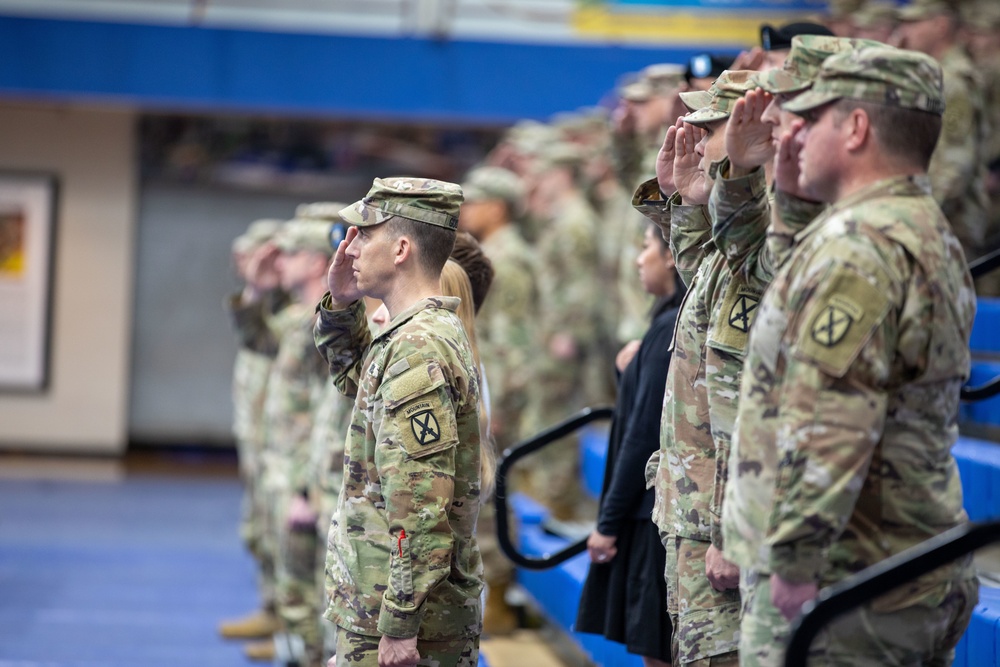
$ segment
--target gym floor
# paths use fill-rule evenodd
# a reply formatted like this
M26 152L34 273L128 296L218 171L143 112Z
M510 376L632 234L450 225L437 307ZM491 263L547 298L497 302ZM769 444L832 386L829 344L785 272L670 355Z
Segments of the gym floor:
M217 621L250 612L258 605L252 560L242 546L237 533L241 489L232 452L198 449L173 450L138 448L119 458L64 457L0 453L0 665L80 667L173 667L184 664L206 667L241 667L255 664L244 657L239 643L222 640L216 633ZM509 637L483 638L481 651L492 667L583 667L587 662L571 651L558 631L544 628L518 631Z

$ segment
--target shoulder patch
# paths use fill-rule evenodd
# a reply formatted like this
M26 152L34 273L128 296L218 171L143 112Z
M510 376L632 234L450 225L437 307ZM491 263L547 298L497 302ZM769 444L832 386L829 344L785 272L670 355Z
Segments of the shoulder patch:
M745 353L750 330L754 321L763 292L751 288L735 280L729 282L723 299L714 318L717 318L708 334L708 343L713 347L741 356Z
M890 307L889 299L865 278L855 273L836 272L813 302L807 305L794 346L796 356L810 360L826 372L836 377L842 377L885 317Z

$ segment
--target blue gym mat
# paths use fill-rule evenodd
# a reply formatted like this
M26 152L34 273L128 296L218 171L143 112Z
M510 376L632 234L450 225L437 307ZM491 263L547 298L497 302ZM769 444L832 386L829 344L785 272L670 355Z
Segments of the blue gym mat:
M258 607L253 561L243 549L237 533L241 487L235 480L132 477L116 482L34 481L0 480L0 667L178 667L242 667L255 664L243 656L241 643L222 640L215 630L220 619L242 615Z

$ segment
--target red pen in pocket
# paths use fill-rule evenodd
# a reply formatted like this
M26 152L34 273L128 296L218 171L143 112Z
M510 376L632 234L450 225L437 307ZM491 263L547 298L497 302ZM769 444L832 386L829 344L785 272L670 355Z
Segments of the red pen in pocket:
M399 556L401 557L403 556L402 547L402 542L406 537L405 529L401 529L400 534L398 538L398 542Z

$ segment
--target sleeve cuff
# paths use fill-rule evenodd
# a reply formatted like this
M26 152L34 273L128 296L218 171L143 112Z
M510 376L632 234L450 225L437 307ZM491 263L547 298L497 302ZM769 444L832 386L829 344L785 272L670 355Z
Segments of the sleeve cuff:
M377 626L378 631L383 635L395 638L410 638L418 635L421 622L421 615L419 610L412 612L405 612L395 607L383 599Z
M817 545L802 543L792 543L772 546L770 550L769 561L769 568L771 573L776 574L789 583L799 584L815 582L819 581L825 558L825 550Z

